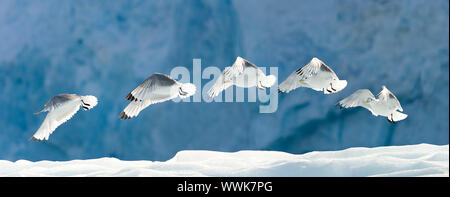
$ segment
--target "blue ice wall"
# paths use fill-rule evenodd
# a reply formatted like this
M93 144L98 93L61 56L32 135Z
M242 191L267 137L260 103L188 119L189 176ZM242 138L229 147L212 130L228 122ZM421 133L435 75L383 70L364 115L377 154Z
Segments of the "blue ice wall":
M55 160L84 159L111 156L127 160L166 160L180 150L197 149L232 151L251 149L275 150L299 153L317 150L336 150L357 146L368 147L424 143L449 144L449 4L447 0L358 1L354 0L332 1L280 1L258 0L220 1L59 1L55 0L31 1L1 0L0 8L0 159ZM192 58L201 58L203 68L210 66L224 67L231 65L237 56L241 56L260 66L277 66L280 80L284 80L291 72L308 62L313 57L318 57L334 69L341 78L349 82L348 87L338 94L327 95L308 89L301 88L279 97L278 111L271 114L258 114L259 103L176 103L171 101L151 106L134 119L122 121L117 116L127 104L125 97L135 86L154 72L169 73L174 66L184 66L192 70ZM99 98L99 105L89 112L81 111L52 134L49 141L39 143L28 141L44 119L46 114L34 115L53 96L61 93L93 94ZM375 94L381 90L381 85L386 85L399 99L409 118L396 124L389 124L385 118L372 116L368 110L358 108L341 111L334 103L358 89L368 88Z

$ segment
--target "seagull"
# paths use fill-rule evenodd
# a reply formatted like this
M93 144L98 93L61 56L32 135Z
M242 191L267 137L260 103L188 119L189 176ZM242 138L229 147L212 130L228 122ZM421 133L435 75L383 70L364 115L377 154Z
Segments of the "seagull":
M164 74L159 73L155 73L149 77L140 84L132 91L126 96L126 99L131 101L130 102L127 107L120 113L119 118L124 120L129 119L138 115L141 111L147 107L152 104L163 102L177 97L184 98L189 97L195 94L196 88L194 84L188 83L181 83L175 80L169 76Z
M400 103L394 94L387 89L385 85L382 86L382 91L377 95L379 97L377 98L367 89L362 89L358 90L346 98L338 102L341 108L347 108L360 106L365 108L369 110L374 116L378 116L378 115L382 116L387 117L388 122L393 123L404 119L409 115L402 113L403 109L400 104Z
M322 91L326 94L329 94L339 92L347 86L347 80L339 80L339 79L334 71L320 60L318 58L314 57L309 63L290 74L288 78L281 83L278 88L279 92L288 93L293 90L299 87L305 87L310 88L317 91Z
M256 86L258 89L263 90L270 87L275 83L276 79L275 75L270 75L266 76L257 66L250 62L238 56L235 61L231 67L226 67L222 73L218 78L215 83L208 92L208 95L212 98L220 94L224 90L228 88L233 85L240 87L247 88Z
M89 95L85 96L81 96L74 94L59 94L61 95L54 96L45 106L41 111L33 113L36 114L49 111L44 121L40 127L30 139L30 140L34 141L38 141L47 140L56 128L68 120L79 110L80 106L85 110L91 109L97 105L97 97Z

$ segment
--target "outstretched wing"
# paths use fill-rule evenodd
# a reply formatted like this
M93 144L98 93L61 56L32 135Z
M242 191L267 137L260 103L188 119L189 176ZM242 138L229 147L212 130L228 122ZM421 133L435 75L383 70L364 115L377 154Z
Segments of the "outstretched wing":
M234 62L232 66L228 67L226 67L215 83L208 92L209 97L214 97L218 95L221 92L234 84L233 82L235 78L244 73L245 69L250 68L256 69L259 70L259 68L255 65L247 60L244 59L240 57L237 57L235 62Z
M238 56L236 60L231 67L226 67L223 72L224 78L226 81L230 81L232 80L236 77L242 74L243 74L245 69L250 68L258 69L258 67L252 63Z
M157 73L152 75L135 88L134 90L127 95L126 99L131 101L127 107L120 113L119 117L122 119L129 119L133 117L138 115L140 111L152 104L163 102L174 98L179 95L175 92L180 90L174 88L179 87L179 83L169 76L164 74Z
M152 100L161 102L161 99L170 97L170 88L172 88L178 83L174 79L167 75L158 73L155 73L149 77L140 84L132 91L125 98L132 101Z
M279 84L278 91L281 92L289 93L291 91L297 88L302 86L302 81L298 78L300 78L296 72L294 72L290 74L287 79L286 79L281 83Z
M359 107L357 106L363 107L367 109L374 115L376 115L373 110L371 106L366 102L368 98L375 100L375 96L367 89L361 89L359 90L358 90L349 96L342 100L338 102L338 106L339 105L342 107L340 108L344 108Z
M279 86L279 91L281 92L285 92L287 93L299 87L306 85L302 82L310 78L318 75L318 73L323 72L328 73L332 79L334 79L338 80L338 78L334 71L320 60L317 58L313 58L309 63L290 74L287 79L282 82Z
M130 102L124 110L120 113L119 118L124 120L129 119L138 115L141 111L149 106L149 105L166 101L174 98L178 96L177 94L172 95L174 96L169 96L157 94L152 94L150 98L149 96L148 99L142 100L135 100Z
M36 141L48 140L49 137L53 132L56 128L71 118L72 118L75 113L79 110L81 103L81 99L72 99L74 100L69 100L62 103L60 102L49 102L48 107L49 111L45 119L40 127L30 139L31 140Z
M229 81L225 80L225 78L223 74L219 76L213 86L209 89L208 93L209 97L213 98L213 97L217 96L223 91L229 87L233 85L232 81ZM227 70L225 69L230 68L228 67L224 69Z
M337 76L333 70L328 66L320 60L316 58L313 58L308 64L301 68L295 71L295 72L298 76L298 80L306 80L311 77L314 76L315 76L320 72L324 72L329 73L332 77L337 79Z
M383 87L383 89L378 95L378 99L382 102L386 103L389 107L390 108L394 110L399 110L401 113L403 110L400 103L395 95L390 91L387 88Z

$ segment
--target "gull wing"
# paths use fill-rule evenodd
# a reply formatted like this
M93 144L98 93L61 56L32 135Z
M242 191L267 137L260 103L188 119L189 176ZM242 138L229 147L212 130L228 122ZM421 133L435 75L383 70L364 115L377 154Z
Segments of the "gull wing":
M223 74L219 76L213 86L209 89L208 93L209 97L213 98L213 97L217 96L223 91L229 87L233 85L232 81L229 81L225 80L225 78ZM228 67L224 69L227 70L225 69L230 68Z
M46 107L43 111L45 110L49 111L45 119L40 127L30 139L34 141L48 140L49 136L53 133L56 128L68 120L73 117L73 116L79 109L81 105L81 99L72 99L66 100L66 98L60 96L55 99L55 97L48 103ZM65 100L65 101L61 102L61 100Z
M403 108L402 108L400 103L395 95L389 90L384 86L383 85L383 90L378 94L378 98L380 101L381 102L385 102L389 107L395 109L393 110L398 110L401 112L403 112Z
M279 86L279 91L281 92L285 92L287 93L304 85L304 81L312 77L317 75L320 72L325 72L330 74L332 78L338 80L338 78L334 71L328 66L327 65L317 58L313 58L309 63L290 74L287 79L282 82Z
M119 118L124 119L129 119L138 115L141 111L149 106L149 105L166 101L174 98L178 96L178 94L173 94L174 90L172 89L179 87L179 83L169 76L164 74L156 73L145 80L139 85L131 92L127 95L126 99L131 101L124 110L120 113Z
M226 67L223 72L224 78L227 81L232 81L235 77L240 75L243 74L244 70L248 68L253 68L259 70L259 68L254 64L238 56L236 60L231 67Z
M368 98L375 100L375 96L367 89L362 89L358 90L349 96L342 100L338 102L338 106L339 104L341 108L345 108L358 107L358 106L363 107L369 110L372 114L376 116L376 115L373 110L373 109L369 104L365 102Z
M151 94L147 99L141 100L134 100L130 102L124 110L120 113L119 118L124 120L129 119L138 115L141 111L149 106L149 105L166 101L174 98L178 96L178 94L175 94L171 96L156 94Z
M170 95L168 90L166 94L165 95L164 91L157 91L159 90L167 88L171 88L175 85L179 83L178 82L174 80L174 79L167 75L159 73L155 73L149 77L140 84L132 91L127 95L126 99L132 101L140 101L150 99L150 100L155 99L157 99L153 101L160 101L164 96L169 99Z

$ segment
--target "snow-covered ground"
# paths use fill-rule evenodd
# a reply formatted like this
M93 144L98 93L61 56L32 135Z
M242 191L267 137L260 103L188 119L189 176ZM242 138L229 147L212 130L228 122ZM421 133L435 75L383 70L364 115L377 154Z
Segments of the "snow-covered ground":
M241 151L232 153L211 151L180 151L171 159L165 162L139 161L124 161L113 158L104 158L84 160L76 160L60 162L54 161L46 161L32 162L24 160L19 160L15 162L0 160L0 176L263 176L359 176L449 176L449 145L441 145L420 144L416 145L395 146L370 148L351 148L339 151L319 151L298 155L275 151Z

